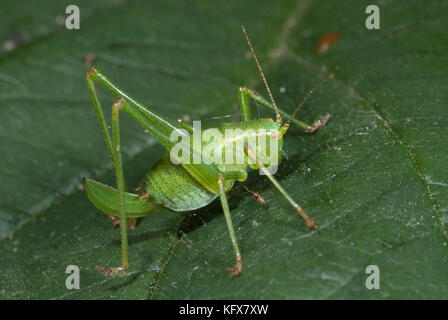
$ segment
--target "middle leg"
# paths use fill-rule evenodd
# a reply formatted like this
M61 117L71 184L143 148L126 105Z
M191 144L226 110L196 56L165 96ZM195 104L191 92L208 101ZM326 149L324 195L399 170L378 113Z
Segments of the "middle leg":
M317 230L318 228L317 224L311 219L300 205L295 202L292 198L280 184L272 175L269 170L266 169L263 165L256 157L253 151L246 145L245 148L245 152L249 158L255 161L255 162L260 169L268 178L279 191L283 195L296 211L303 220L304 220L306 227L311 228Z
M243 260L237 242L231 218L227 200L224 187L224 179L225 181L224 175L220 174L218 178L218 182L220 191L220 197L225 217L230 235L235 255L236 262L234 267L230 267L225 270L233 276L237 276L242 272L243 264Z

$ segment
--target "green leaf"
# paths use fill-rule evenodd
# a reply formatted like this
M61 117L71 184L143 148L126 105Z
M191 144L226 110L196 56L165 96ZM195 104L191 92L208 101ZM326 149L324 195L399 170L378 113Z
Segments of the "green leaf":
M233 279L223 270L234 263L231 244L219 200L196 212L176 213L165 210L141 220L137 228L129 231L131 269L123 276L105 277L91 268L96 265L117 266L120 262L120 235L107 218L92 206L81 188L83 176L114 186L113 169L85 86L86 57L94 57L94 61L109 77L138 100L170 118L209 119L220 116L226 122L238 113L237 87L243 84L265 92L239 26L245 24L278 105L289 113L326 72L364 46L402 27L448 10L446 2L397 1L380 4L381 30L366 30L365 25L367 1L203 1L116 1L78 1L82 17L80 30L67 30L60 22L70 1L26 2L30 5L11 4L0 15L0 98L0 256L0 299L82 299L114 298L121 299L299 299L368 299L445 298L448 293L447 279L448 247L448 172L445 167L448 154L446 55L448 44L446 17L428 20L379 44L345 65L313 94L297 115L307 123L329 112L333 116L326 127L311 135L293 127L285 137L284 159L275 177L320 226L320 232L308 231L293 209L265 177L252 172L246 186L261 193L268 202L262 206L241 188L230 192L230 210L244 261L243 275ZM128 117L122 117L121 125L126 181L133 188L163 153L163 148ZM324 53L314 54L318 36L331 31L338 31L342 37ZM68 290L65 286L67 265L77 265L81 271L80 290ZM377 265L380 271L380 290L366 290L366 266ZM100 88L104 109L109 111L114 97ZM272 113L252 104L252 114L272 117Z

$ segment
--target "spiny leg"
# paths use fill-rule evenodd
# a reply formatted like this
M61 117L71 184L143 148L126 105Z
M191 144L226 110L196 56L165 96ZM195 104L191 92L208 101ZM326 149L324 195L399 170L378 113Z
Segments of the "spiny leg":
M244 150L248 157L255 161L262 171L270 180L273 184L287 200L293 207L304 221L306 226L309 228L314 228L316 231L318 228L317 224L308 216L301 206L296 203L292 198L283 188L279 183L272 175L269 170L266 169L259 161L256 157L251 149L246 145Z
M165 117L155 112L148 107L143 106L112 82L96 67L92 67L87 74L88 85L90 82L91 91L94 91L93 81L97 81L119 98L124 99L126 103L122 109L132 117L166 148L169 152L178 142L171 139L173 131L179 131L179 125ZM217 194L219 191L216 184L210 181L215 180L219 170L215 164L211 164L199 163L200 164L183 163L183 167L195 178L202 184ZM195 153L195 149L190 146L190 152Z
M127 222L125 207L124 194L125 190L122 163L122 157L120 140L119 119L119 115L120 109L124 106L125 102L123 99L119 99L113 104L112 111L112 119L111 123L112 137L112 150L115 170L119 204L120 208L120 223L121 241L122 261L122 265L118 267L106 268L100 266L96 266L95 269L99 269L104 275L115 275L124 272L129 267L128 254Z
M241 110L242 110L243 120L247 120L244 117L244 113L243 108L246 109L248 108L248 96L262 105L274 111L275 111L275 107L266 99L256 92L246 87L239 87L239 99ZM294 118L291 121L303 129L306 133L311 133L324 126L325 126L331 116L332 115L328 114L320 118L315 121L310 125L303 122ZM287 118L290 115L281 109L278 109L279 113ZM248 113L250 117L250 110Z
M234 267L230 267L225 270L233 276L237 276L242 272L243 264L243 260L237 242L231 219L230 213L226 196L224 186L224 182L225 178L221 173L218 178L218 183L220 191L220 197L222 206L227 224L232 243L235 255L236 262Z
M107 125L103 115L94 85L94 81L97 81L101 84L113 94L119 98L123 99L126 103L122 110L126 112L130 115L150 133L156 139L169 150L173 147L175 143L169 139L173 130L177 130L176 124L163 116L158 114L142 105L113 83L96 67L92 67L87 73L87 83L98 117L103 119L100 122L103 132L107 131ZM112 142L110 136L106 137L106 142L109 148L112 148Z
M128 257L127 225L126 216L124 205L124 194L125 184L123 174L121 156L119 133L119 113L120 109L126 111L144 127L167 148L171 148L170 134L172 130L177 128L170 121L146 108L127 95L123 90L116 86L96 67L92 67L87 73L86 78L87 84L95 110L109 150L111 154L116 172L117 184L117 188L120 205L120 221L122 258L122 266L108 269L101 267L95 268L100 270L106 275L119 273L124 271L129 266ZM98 98L95 86L94 81L98 81L120 99L114 105L112 115L112 138L109 131L102 107Z
M112 133L112 137L107 127L107 123L100 103L97 95L93 80L87 74L87 83L93 104L102 130L105 137L106 144L110 152L115 169L116 179L120 208L120 219L122 223L120 223L121 239L122 263L120 267L106 268L99 266L95 266L94 269L98 269L105 275L112 275L122 273L129 267L128 252L127 226L124 202L124 181L122 165L122 159L120 147L119 116L119 111L124 104L124 100L120 99L113 104L112 111L112 121L111 125Z

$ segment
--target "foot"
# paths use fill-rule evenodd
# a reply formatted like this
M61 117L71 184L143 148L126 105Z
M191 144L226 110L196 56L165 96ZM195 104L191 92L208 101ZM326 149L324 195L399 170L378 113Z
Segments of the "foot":
M120 218L114 216L106 213L105 215L109 217L112 221L112 226L115 227L119 227L120 225ZM127 220L128 229L135 229L135 228L137 224L137 218L131 218Z
M264 204L266 202L263 196L258 192L251 191L251 190L246 187L247 186L242 185L245 189L247 192L251 193L252 197L256 200L261 204Z
M307 228L318 230L318 226L317 225L314 221L314 220L308 217L305 221L306 227L309 227Z
M107 268L100 266L96 266L92 268L95 270L98 270L105 276L117 275L123 273L128 267L129 266L124 266Z
M326 125L331 116L332 115L328 114L321 118L320 118L310 125L305 129L305 132L310 133L311 133L322 127Z
M243 261L241 257L239 257L236 259L236 263L234 267L232 267L226 268L226 271L230 273L233 276L237 276L241 274L243 266Z
M150 197L149 193L146 192L142 194L138 197L141 199L148 199Z
M306 227L309 227L307 228L318 230L318 227L314 220L310 218L302 208L297 203L296 205L295 203L294 208L303 220L304 220Z

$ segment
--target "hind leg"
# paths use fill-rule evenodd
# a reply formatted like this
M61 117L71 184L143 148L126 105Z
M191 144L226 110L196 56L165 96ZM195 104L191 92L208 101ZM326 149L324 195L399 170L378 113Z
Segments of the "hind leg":
M105 275L114 275L124 272L129 267L128 250L127 225L125 206L125 187L122 164L122 157L120 145L119 116L120 109L124 106L125 102L123 99L119 99L112 105L112 111L111 132L109 132L102 108L98 99L93 81L87 76L87 83L95 110L109 150L112 158L115 170L117 189L118 193L117 194L120 211L120 220L121 244L122 262L120 267L105 268L101 266L97 266L93 269L98 269Z

